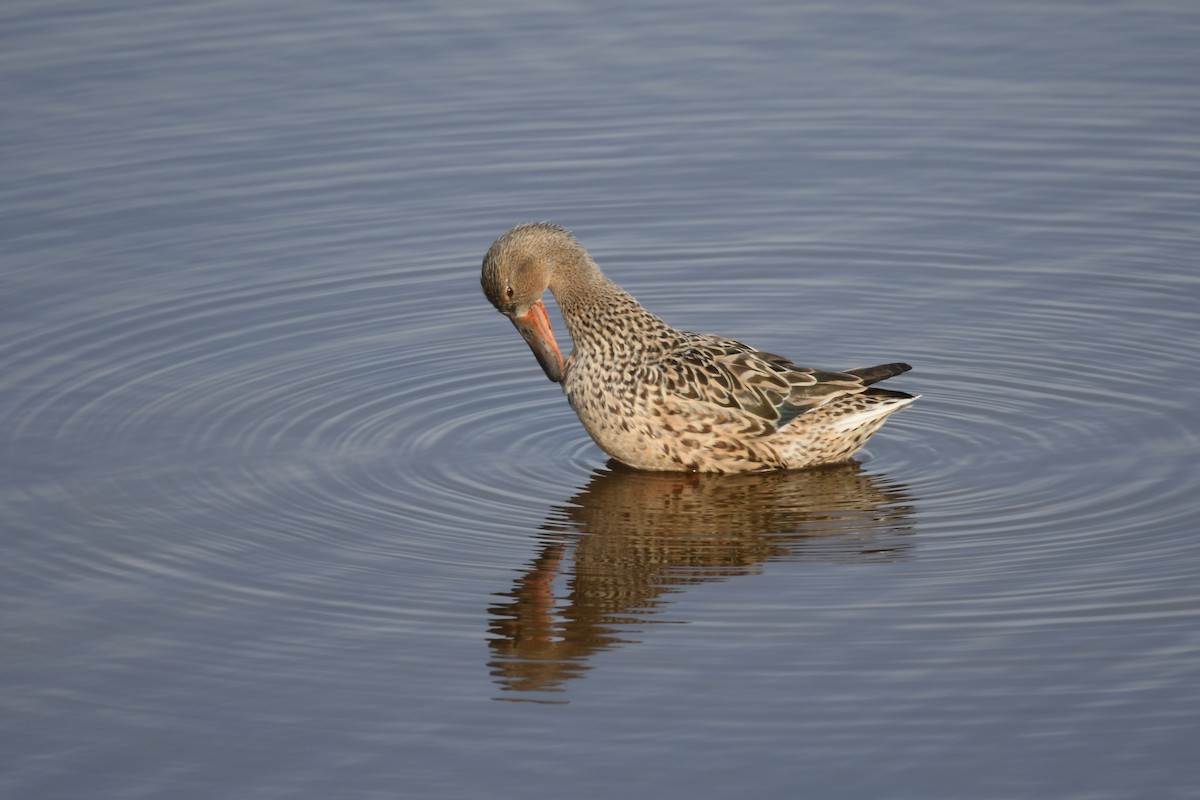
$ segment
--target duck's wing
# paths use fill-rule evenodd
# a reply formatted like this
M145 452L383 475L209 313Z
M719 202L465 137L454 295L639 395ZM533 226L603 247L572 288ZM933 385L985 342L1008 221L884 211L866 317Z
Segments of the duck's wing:
M863 392L867 384L886 377L866 370L866 378L855 372L833 372L798 366L781 356L756 350L737 341L694 335L685 345L663 357L657 367L665 392L686 402L689 413L725 418L735 417L745 424L746 431L765 435L778 430L799 416L838 397Z

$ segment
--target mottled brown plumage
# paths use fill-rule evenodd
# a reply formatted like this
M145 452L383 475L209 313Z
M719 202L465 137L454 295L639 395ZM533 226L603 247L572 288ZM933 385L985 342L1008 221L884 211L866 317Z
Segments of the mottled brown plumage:
M844 461L856 453L889 415L917 399L909 394L870 387L874 383L909 370L909 365L896 363L839 372L814 370L730 339L676 330L648 311L604 274L568 230L548 223L523 223L497 239L483 260L481 285L489 301L515 323L549 379L560 383L586 430L603 450L626 465L649 470L725 472L797 468ZM554 294L575 347L564 362L541 299L547 288Z

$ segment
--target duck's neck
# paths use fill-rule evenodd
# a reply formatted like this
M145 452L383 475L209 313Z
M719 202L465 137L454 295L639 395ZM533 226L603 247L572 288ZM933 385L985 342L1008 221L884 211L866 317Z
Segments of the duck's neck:
M576 351L611 351L614 346L634 344L648 340L647 334L670 330L665 322L645 309L635 298L602 273L593 260L585 254L556 271L549 287L558 304Z

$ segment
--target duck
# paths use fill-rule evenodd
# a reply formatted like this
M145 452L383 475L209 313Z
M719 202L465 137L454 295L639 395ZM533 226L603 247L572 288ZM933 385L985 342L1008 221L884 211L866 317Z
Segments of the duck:
M733 339L676 329L654 314L607 276L569 230L550 222L524 222L495 239L482 261L481 286L486 299L518 329L548 380L560 384L572 409L596 445L613 459L632 468L650 471L724 473L802 469L849 461L892 414L912 404L920 396L877 387L877 383L912 369L901 361L835 372L801 366ZM542 298L547 290L553 295L574 347L564 359Z

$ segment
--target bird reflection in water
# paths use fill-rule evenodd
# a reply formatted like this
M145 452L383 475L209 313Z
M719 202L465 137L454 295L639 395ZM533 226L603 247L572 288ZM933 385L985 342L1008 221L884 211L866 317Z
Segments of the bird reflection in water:
M658 616L669 595L689 585L756 573L767 561L879 562L905 558L913 546L911 531L912 502L904 486L864 472L857 462L808 471L721 475L641 472L611 462L568 502L553 509L542 529L540 552L499 603L489 609L493 676L506 691L551 692L587 671L590 656L624 642L631 628L665 620Z

